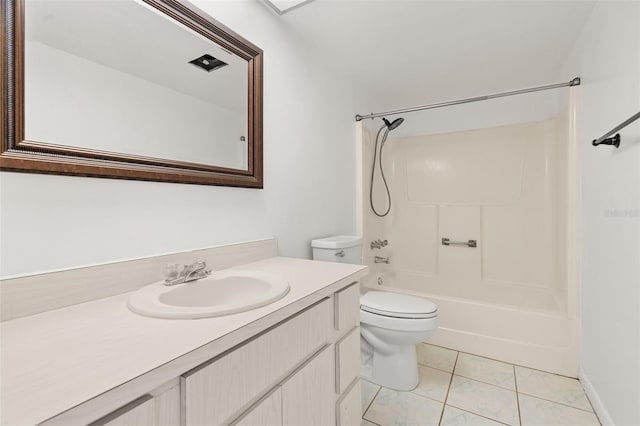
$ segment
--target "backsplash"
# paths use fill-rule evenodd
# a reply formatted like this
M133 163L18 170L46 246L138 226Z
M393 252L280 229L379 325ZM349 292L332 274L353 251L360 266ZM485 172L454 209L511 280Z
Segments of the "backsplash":
M278 251L276 238L221 246L95 266L9 279L0 280L0 321L5 321L132 291L157 281L164 279L164 268L169 263L187 264L197 260L204 260L210 269L218 270L277 256Z

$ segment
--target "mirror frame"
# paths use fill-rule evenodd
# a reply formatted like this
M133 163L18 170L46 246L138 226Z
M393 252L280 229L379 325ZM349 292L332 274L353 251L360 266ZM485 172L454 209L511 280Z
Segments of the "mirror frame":
M154 181L256 188L263 188L263 51L202 11L184 0L141 0L147 4L242 58L248 61L248 170L233 169L210 165L64 146L38 141L25 140L24 114L24 53L25 33L24 0L0 0L0 17L4 28L0 36L1 97L5 113L1 125L2 139L0 147L0 170L10 171Z

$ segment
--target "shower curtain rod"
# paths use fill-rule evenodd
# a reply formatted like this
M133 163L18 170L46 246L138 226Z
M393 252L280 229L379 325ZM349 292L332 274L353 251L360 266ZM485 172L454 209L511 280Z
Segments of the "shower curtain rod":
M425 105L396 110L394 110L378 113L373 113L366 115L356 115L354 120L359 121L365 119L373 119L373 118L423 110L432 109L443 107L487 100L497 98L528 93L533 92L564 87L580 85L580 77L577 77L568 82L548 85L500 93L463 99Z

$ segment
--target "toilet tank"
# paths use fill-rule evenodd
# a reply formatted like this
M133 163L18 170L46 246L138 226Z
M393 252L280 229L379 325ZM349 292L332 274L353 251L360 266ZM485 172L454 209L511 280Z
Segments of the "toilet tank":
M361 264L361 252L362 238L355 236L335 236L325 238L312 240L313 259L324 261L346 263L357 264Z

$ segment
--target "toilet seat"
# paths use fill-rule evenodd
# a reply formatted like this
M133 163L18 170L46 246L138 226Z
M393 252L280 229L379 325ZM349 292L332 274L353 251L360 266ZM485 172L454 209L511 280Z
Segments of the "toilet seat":
M437 326L437 314L429 318L401 318L381 315L360 309L360 320L362 326L369 326L378 327L383 329L392 330L400 332L422 332L435 329Z
M361 310L372 314L401 319L425 319L437 317L437 308L435 304L423 298L397 293L375 291L371 291L360 297L360 306Z

